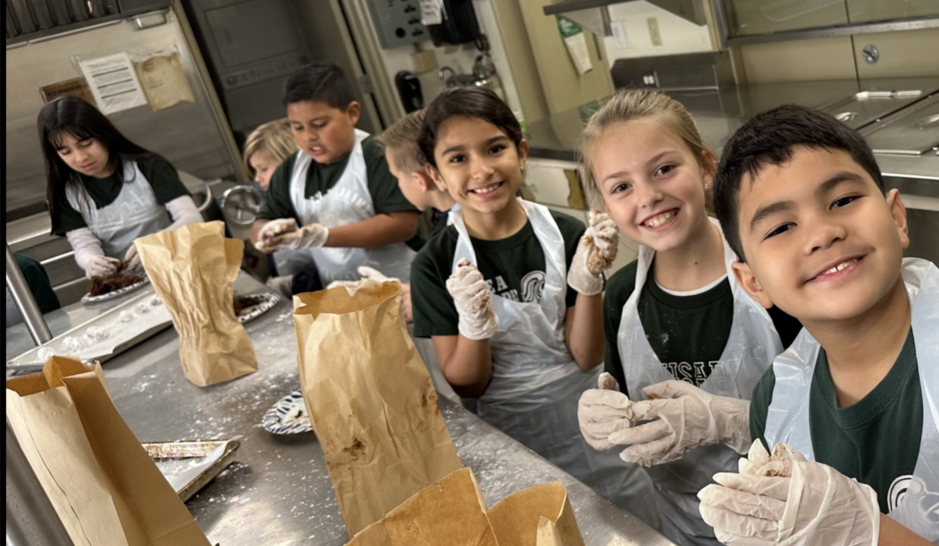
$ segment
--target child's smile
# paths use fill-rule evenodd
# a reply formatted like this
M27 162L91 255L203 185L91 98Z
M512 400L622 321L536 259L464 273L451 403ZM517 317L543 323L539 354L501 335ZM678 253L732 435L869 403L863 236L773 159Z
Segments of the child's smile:
M898 271L903 249L908 245L904 209L895 190L890 191L885 199L870 175L845 152L811 149L800 146L793 149L791 160L783 165L763 167L755 181L746 177L741 185L739 228L747 266L758 279L765 305L774 303L806 324L822 321L843 320L864 315L900 282Z

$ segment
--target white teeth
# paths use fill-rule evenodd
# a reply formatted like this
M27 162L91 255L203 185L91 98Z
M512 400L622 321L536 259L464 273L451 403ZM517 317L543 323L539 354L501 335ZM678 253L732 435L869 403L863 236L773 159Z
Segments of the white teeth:
M669 221L675 216L675 212L667 212L656 216L650 219L645 221L645 225L651 228L656 228L663 225Z
M484 188L480 188L472 190L469 190L474 193L481 194L487 194L492 192L496 190L499 186L498 182L497 184L492 185Z
M858 261L858 259L853 259L842 263L823 272L822 275L830 274L835 273L842 270Z

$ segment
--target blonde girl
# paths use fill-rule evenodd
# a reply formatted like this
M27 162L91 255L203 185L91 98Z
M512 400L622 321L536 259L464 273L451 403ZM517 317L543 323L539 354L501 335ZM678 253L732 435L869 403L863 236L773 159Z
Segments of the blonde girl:
M270 183L271 177L278 166L288 157L297 151L297 145L290 128L290 124L288 118L284 118L265 123L257 127L248 137L245 144L244 155L245 165L252 178L266 191Z
M622 459L646 466L654 482L663 533L679 544L718 544L712 529L700 518L696 493L711 481L713 473L737 469L738 453L746 453L750 445L748 402L755 384L785 344L791 342L801 325L775 308L769 313L745 294L729 272L735 256L724 239L718 223L708 215L708 196L716 160L683 105L665 95L641 90L620 91L591 118L583 134L582 155L590 186L622 233L639 245L639 257L609 278L603 312L603 325L606 342L605 370L618 380L614 390L590 390L580 400L579 417L583 434L594 447L604 450L620 446Z

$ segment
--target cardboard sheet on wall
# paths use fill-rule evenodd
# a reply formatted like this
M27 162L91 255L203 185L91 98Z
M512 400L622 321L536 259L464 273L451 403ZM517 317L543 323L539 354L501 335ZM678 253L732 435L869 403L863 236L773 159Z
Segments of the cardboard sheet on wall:
M153 111L159 111L176 105L183 102L195 103L195 98L177 53L166 55L157 55L133 64L147 99Z
M97 104L84 76L72 79L47 85L40 88L41 95L44 102L47 103L59 97L68 95L80 97L93 105Z

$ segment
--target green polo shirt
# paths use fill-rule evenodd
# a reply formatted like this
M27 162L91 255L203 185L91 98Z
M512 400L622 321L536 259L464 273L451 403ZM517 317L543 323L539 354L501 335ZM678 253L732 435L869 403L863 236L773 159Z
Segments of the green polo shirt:
M844 475L871 486L877 493L881 512L888 513L892 507L889 503L891 486L913 473L920 447L923 423L923 400L912 328L897 359L883 380L866 396L851 406L838 408L837 396L828 365L826 352L820 348L809 392L809 427L815 460L833 467ZM766 447L765 431L768 412L776 382L774 371L771 367L754 389L750 412L751 438L759 438Z
M458 335L459 315L445 284L452 273L453 261L459 236L455 226L449 225L431 239L413 260L411 267L411 293L415 336L422 337ZM470 237L477 259L477 266L488 285L491 293L516 301L540 301L544 284L546 264L544 251L529 221L515 234L499 241L488 241ZM578 244L586 229L584 223L571 216L551 210L550 213L556 222L564 240L566 262L569 269ZM577 292L567 286L566 303L569 308L576 303Z
M650 272L639 296L638 313L646 338L662 365L678 380L684 380L700 387L709 376L713 366L719 361L729 337L733 319L734 301L729 279L725 279L705 292L688 296L673 295L666 292L655 282L650 267ZM603 307L603 322L605 341L605 370L616 378L623 393L629 394L618 346L618 338L623 308L635 289L638 261L633 261L612 275L607 284ZM801 324L791 316L774 307L769 312L784 347L789 345L801 329Z

